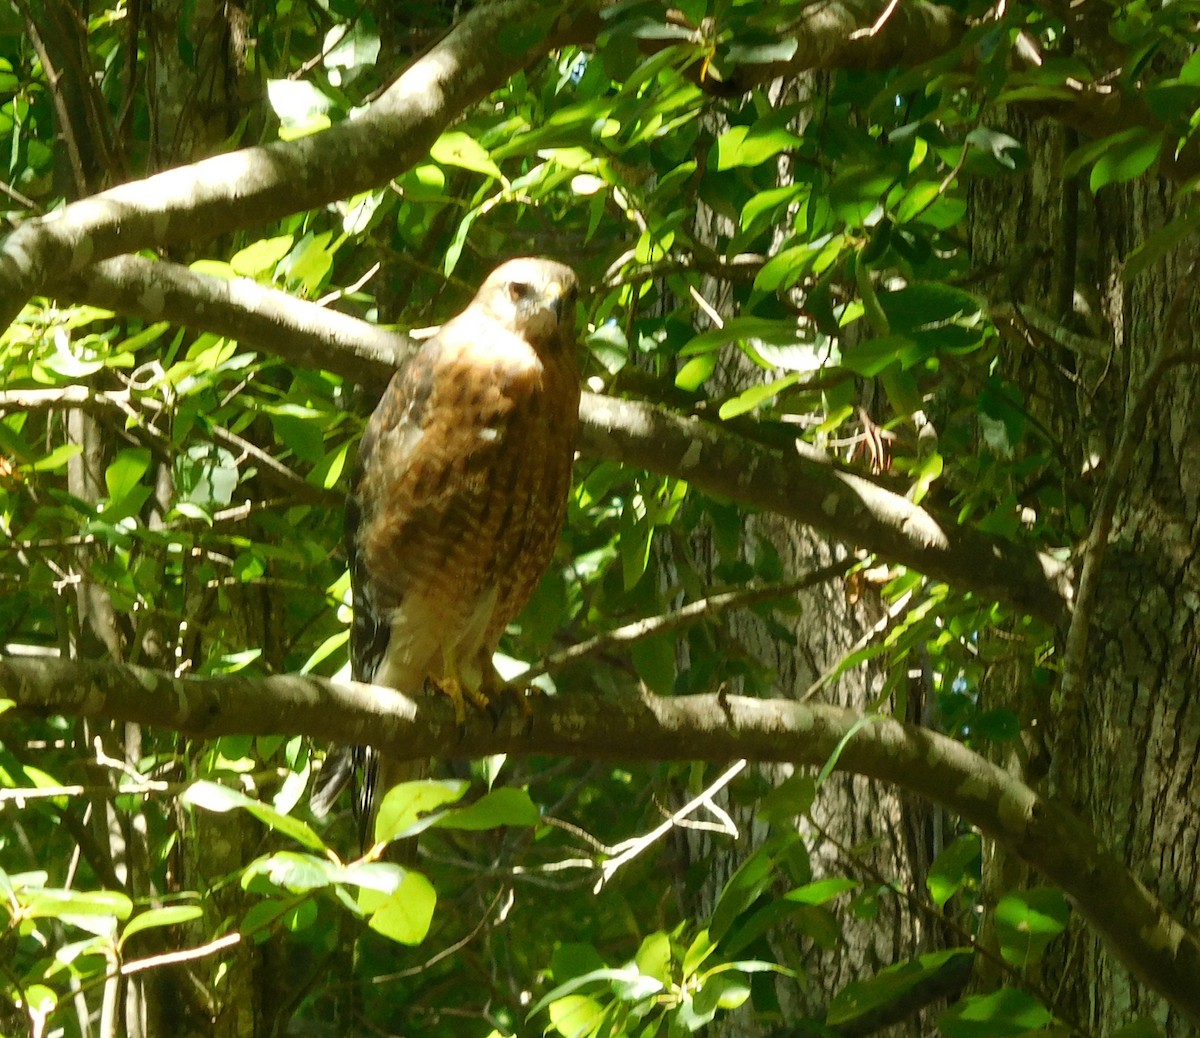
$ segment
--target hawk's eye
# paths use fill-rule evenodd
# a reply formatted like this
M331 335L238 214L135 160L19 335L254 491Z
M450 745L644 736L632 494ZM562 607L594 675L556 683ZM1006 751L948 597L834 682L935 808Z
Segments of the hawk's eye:
M510 297L514 303L518 302L528 297L532 292L532 286L527 283L514 281L508 284L508 290Z

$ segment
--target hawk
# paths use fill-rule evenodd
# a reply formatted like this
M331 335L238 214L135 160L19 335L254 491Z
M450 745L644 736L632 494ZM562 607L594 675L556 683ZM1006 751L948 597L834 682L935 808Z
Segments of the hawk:
M352 677L415 695L431 685L450 697L460 724L468 703L484 708L498 687L491 658L506 627L526 603L551 561L565 515L577 432L580 387L575 346L576 276L568 266L540 257L506 261L490 274L465 310L442 326L395 374L366 427L345 510L345 539L351 579L353 614L350 644ZM391 784L414 775L413 763L389 761L369 746L331 750L311 802L315 813L323 815L356 772L362 774L356 805L365 847L371 843L377 804Z

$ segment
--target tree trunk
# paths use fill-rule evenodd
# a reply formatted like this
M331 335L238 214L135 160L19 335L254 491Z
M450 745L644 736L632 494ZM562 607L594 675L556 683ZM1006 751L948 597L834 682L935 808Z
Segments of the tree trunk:
M1134 422L1130 474L1120 487L1094 601L1078 606L1074 624L1087 624L1088 639L1080 660L1083 682L1076 702L1068 692L1053 704L1051 795L1067 799L1188 927L1196 926L1197 843L1200 817L1191 782L1200 731L1200 708L1193 693L1200 659L1200 626L1196 622L1200 576L1195 551L1200 500L1200 441L1193 422L1200 385L1193 360L1173 366L1157 385L1148 385L1148 374L1164 357L1186 351L1196 336L1195 275L1187 252L1171 254L1129 283L1122 279L1122 261L1169 216L1171 191L1153 179L1103 188L1096 196L1065 183L1059 174L1063 153L1074 144L1064 131L1027 124L1014 129L1030 150L1031 165L1027 176L979 182L972 191L972 253L975 270L1025 271L992 281L992 302L1011 297L1055 316L1065 327L1109 341L1107 356L1091 359L1074 357L1051 345L1010 356L1033 412L1058 435L1069 480L1086 473L1093 523L1131 414L1142 394L1152 393L1146 423ZM1097 1033L1109 1033L1139 1016L1149 1016L1171 1035L1191 1034L1189 1025L1133 982L1089 931L1076 924L1060 947L1051 989L1059 992L1058 1012ZM1044 708L1026 698L1026 716Z

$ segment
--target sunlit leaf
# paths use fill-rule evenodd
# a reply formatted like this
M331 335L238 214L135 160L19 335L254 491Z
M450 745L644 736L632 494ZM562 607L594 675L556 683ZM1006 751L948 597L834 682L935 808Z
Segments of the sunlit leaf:
M368 924L371 929L401 944L412 945L420 944L428 932L437 902L436 892L429 880L418 872L410 870L405 873L398 889L381 903L369 917Z

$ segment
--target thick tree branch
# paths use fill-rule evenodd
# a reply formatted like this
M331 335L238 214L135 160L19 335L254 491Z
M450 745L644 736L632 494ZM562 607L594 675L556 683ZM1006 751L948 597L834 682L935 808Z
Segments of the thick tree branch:
M1067 567L1031 548L978 533L935 515L864 477L835 466L825 454L798 441L790 452L769 446L698 418L685 418L655 405L585 393L581 406L583 452L689 481L698 489L796 519L854 548L863 548L955 586L1010 605L1064 628L1070 599ZM153 320L161 319L236 336L245 345L270 351L297 363L322 367L371 386L381 387L410 343L407 338L244 280L225 281L172 265L128 257L100 264L74 280L79 299Z
M69 298L151 322L164 321L233 338L248 347L265 351L302 367L332 371L358 383L382 388L398 363L415 346L408 336L242 278L226 279L197 272L178 264L124 255L95 265L56 286Z
M740 758L821 766L841 748L837 768L904 787L954 811L1064 889L1078 909L1135 976L1200 1025L1200 945L1073 813L1041 796L961 744L929 730L880 716L863 725L861 715L838 707L720 695L591 697L569 695L534 699L531 720L511 709L495 724L485 716L471 717L463 730L456 727L449 702L442 697L412 699L390 689L300 676L173 678L160 672L114 664L4 657L0 659L0 690L22 710L152 724L206 738L230 734L300 734L341 743L369 742L400 758L549 754L599 759L727 761Z
M415 61L363 114L310 137L235 151L113 188L21 225L0 246L0 329L8 327L30 295L90 265L118 255L255 226L379 186L423 159L441 132L466 109L551 48L575 15L564 13L576 5L548 4L540 0L496 0L476 6L442 39Z
M800 443L790 452L770 447L696 418L687 418L649 404L588 394L581 404L585 446L592 455L617 460L661 474L683 477L698 489L796 519L851 547L861 547L952 585L1006 603L1058 625L1066 617L1068 597L1065 567L1028 547L987 536L938 517L864 477L835 467L828 458Z

